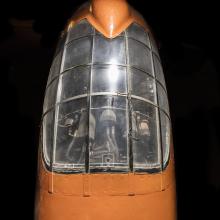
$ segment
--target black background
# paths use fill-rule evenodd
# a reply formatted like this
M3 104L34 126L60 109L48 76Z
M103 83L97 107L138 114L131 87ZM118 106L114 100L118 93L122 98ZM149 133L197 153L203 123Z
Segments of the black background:
M219 34L218 7L210 1L201 2L177 1L171 4L166 1L160 2L156 1L130 0L131 4L142 13L154 31L160 46L160 52L163 63L169 96L175 148L177 186L178 204L178 220L203 219L220 219L220 131L219 127L220 123L220 91ZM45 1L37 0L31 1L23 0L17 1L0 1L0 32L1 102L2 107L1 128L3 136L1 140L1 176L3 200L5 207L4 211L6 215L5 219L33 219L36 168L37 164L37 152L39 131L45 87L54 51L54 47L60 32L73 13L84 1L80 0Z

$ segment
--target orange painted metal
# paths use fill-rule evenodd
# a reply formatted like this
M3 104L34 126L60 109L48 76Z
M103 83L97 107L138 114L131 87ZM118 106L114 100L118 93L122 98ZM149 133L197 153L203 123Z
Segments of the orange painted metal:
M52 173L47 171L43 164L43 160L40 158L39 179L36 206L36 220L108 220L142 220L146 219L153 220L176 220L176 201L175 186L174 167L173 148L171 145L171 151L169 164L164 172L153 174L139 173L117 174L104 173L96 174L68 174L70 175ZM51 191L51 183L53 186Z
M150 28L140 14L127 4L126 0L93 0L91 4L89 3L84 4L75 14L70 21L68 27L69 28L73 26L81 20L83 19L87 19L95 29L102 33L105 37L109 38L113 38L117 36L127 28L131 24L135 22L145 28L147 32L150 32Z
M41 203L41 207L44 207L39 210L39 214L38 219L47 220L106 220L147 220L145 219L154 220L172 220L176 219L175 214L172 210L176 209L173 201L175 197L174 192L175 189L173 187L169 187L166 191L158 192L151 194L147 195L127 196L106 196L102 195L98 196L83 197L77 196L67 196L60 194L49 194L45 191L42 192L40 196Z
M131 220L176 220L176 202L175 185L173 144L171 142L171 148L169 164L165 170L155 174L145 173L137 173L113 174L109 173L89 174L61 174L49 172L44 166L41 149L39 155L38 182L36 201L35 220ZM72 26L81 20L86 19L100 32L105 36L109 38L113 38L117 36L131 24L135 22L139 24L149 32L150 30L148 26L139 14L127 4L125 0L95 0L90 4L85 4L70 21L68 27Z

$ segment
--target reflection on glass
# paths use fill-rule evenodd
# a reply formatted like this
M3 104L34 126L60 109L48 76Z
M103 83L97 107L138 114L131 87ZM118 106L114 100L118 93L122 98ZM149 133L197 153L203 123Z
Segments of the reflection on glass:
M156 112L156 108L150 104L137 100L132 100L133 111L132 116L132 134L133 140L132 144L133 148L133 164L134 170L138 170L155 168L159 168L160 166L159 158L160 152L157 141L157 133Z
M170 121L166 115L161 111L160 112L160 118L161 134L162 142L163 158L163 166L164 168L167 164L169 157L170 145L171 133L170 135L171 130L170 125Z
M106 96L97 96L92 98L92 106L90 116L90 126L93 125L94 129L90 129L90 171L96 170L101 171L109 170L114 171L126 171L128 168L128 152L127 135L128 131L127 126L127 120L126 99L122 97Z
M82 168L79 170L85 170L85 152L87 143L88 131L88 119L87 102L86 98L84 99L80 99L67 102L59 105L59 109L57 129L57 134L55 156L55 168L58 163L59 167L72 168Z
M132 68L131 69L131 74L132 78L131 82L132 90L132 95L138 96L144 98L153 102L155 102L155 90L154 92L155 84L155 80L147 74L146 73L136 69Z
M54 123L54 111L50 111L44 116L43 121L43 147L44 157L46 162L49 167L50 164L51 152L53 145Z
M116 92L125 93L126 91L126 69L125 67L121 67L113 64L111 65L102 65L94 66L92 72L92 92Z
M108 39L100 35L96 35L95 38L94 48L93 57L93 61L96 65L97 63L106 64L122 64L122 65L126 63L125 48L125 41L123 37L117 37L113 39Z

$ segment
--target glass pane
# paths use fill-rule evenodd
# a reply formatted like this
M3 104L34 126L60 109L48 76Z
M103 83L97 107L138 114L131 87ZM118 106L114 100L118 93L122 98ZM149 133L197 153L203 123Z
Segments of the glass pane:
M127 171L129 166L128 149L128 143L127 139L128 135L127 104L126 98L122 97L104 96L93 96L91 102L92 106L90 116L90 171Z
M89 66L82 67L81 65L81 67L77 67L66 72L62 75L62 85L61 96L61 100L65 100L65 99L73 97L78 95L87 94L87 93L89 89L90 68Z
M161 108L169 115L169 105L167 95L165 91L159 83L157 83L158 96L159 106Z
M71 42L66 46L66 50L64 60L64 70L79 65L88 64L91 62L92 38L90 37L85 37Z
M131 38L133 38L143 43L149 47L150 47L149 39L148 35L144 29L145 28L143 28L139 25L135 23L134 23L129 26L129 27L126 31L127 36Z
M129 63L130 65L142 70L150 74L152 74L152 69L151 54L149 49L142 44L132 39L128 39L129 58Z
M60 169L58 168L63 168L76 169L77 171L81 171L85 169L85 153L87 144L88 136L88 115L87 98L70 101L59 105L58 114L57 134L56 143L55 158L55 162L54 167Z
M108 39L100 35L96 35L95 37L95 41L93 59L93 63L110 64L124 64L126 63L125 50L125 41L123 37L117 37L113 39Z
M163 166L164 168L167 164L169 159L170 145L170 140L171 136L170 131L171 133L170 121L166 115L161 111L160 112L160 118L161 134L162 142L163 158Z
M101 36L105 37L102 33L96 30L95 31L96 36L97 35L101 35ZM121 33L116 36L124 36L125 35L125 31L122 31Z
M68 32L68 38L67 42L71 42L69 41L82 37L87 36L93 34L93 29L91 25L86 21L88 20L83 20L81 21L70 29Z
M98 65L93 67L92 76L92 92L116 92L125 93L126 91L126 68L115 65L101 65L103 66Z
M152 37L154 36L150 36L151 45L152 49L153 52L159 56L159 53L157 44L154 38Z
M44 116L43 121L43 150L44 158L48 166L50 165L50 161L51 159L53 146L54 132L54 111L50 111Z
M60 72L61 63L62 55L63 51L60 51L55 57L53 61L51 66L49 75L47 85L51 82L51 80L58 76Z
M165 80L163 70L160 62L158 58L158 57L153 54L154 63L155 73L156 78L165 88Z
M132 116L132 135L133 139L132 143L133 149L133 166L134 170L151 169L156 168L160 168L160 149L158 145L157 138L157 131L156 112L156 108L148 103L137 100L132 100L132 105L133 109Z
M66 33L62 32L62 33L58 41L58 44L57 45L55 54L56 54L62 50L63 50L65 44L66 38Z
M50 109L51 108L55 106L56 101L57 89L58 83L58 79L57 79L53 81L46 90L46 93L44 101L44 106L43 111L44 113Z
M139 96L148 100L155 102L155 80L146 73L136 69L132 68L131 69L131 75L132 79L131 81L132 91L132 95Z

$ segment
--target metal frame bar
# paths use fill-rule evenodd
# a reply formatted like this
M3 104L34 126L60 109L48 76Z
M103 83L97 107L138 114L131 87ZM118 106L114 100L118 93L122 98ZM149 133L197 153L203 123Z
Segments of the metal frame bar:
M100 65L104 66L108 66L113 65L120 67L130 68L131 70L134 69L138 70L146 74L151 78L157 81L157 83L159 83L164 90L167 95L167 93L166 88L164 86L160 81L151 74L142 69L139 68L135 66L129 65L116 64L108 63L92 63L94 64L89 63L87 64L85 64L77 65L67 69L61 73L59 74L62 75L73 69L80 67L86 67L91 66L91 67ZM47 91L48 89L48 88L52 83L53 81L59 77L59 75L58 75L51 79L51 80L48 84L46 88Z

